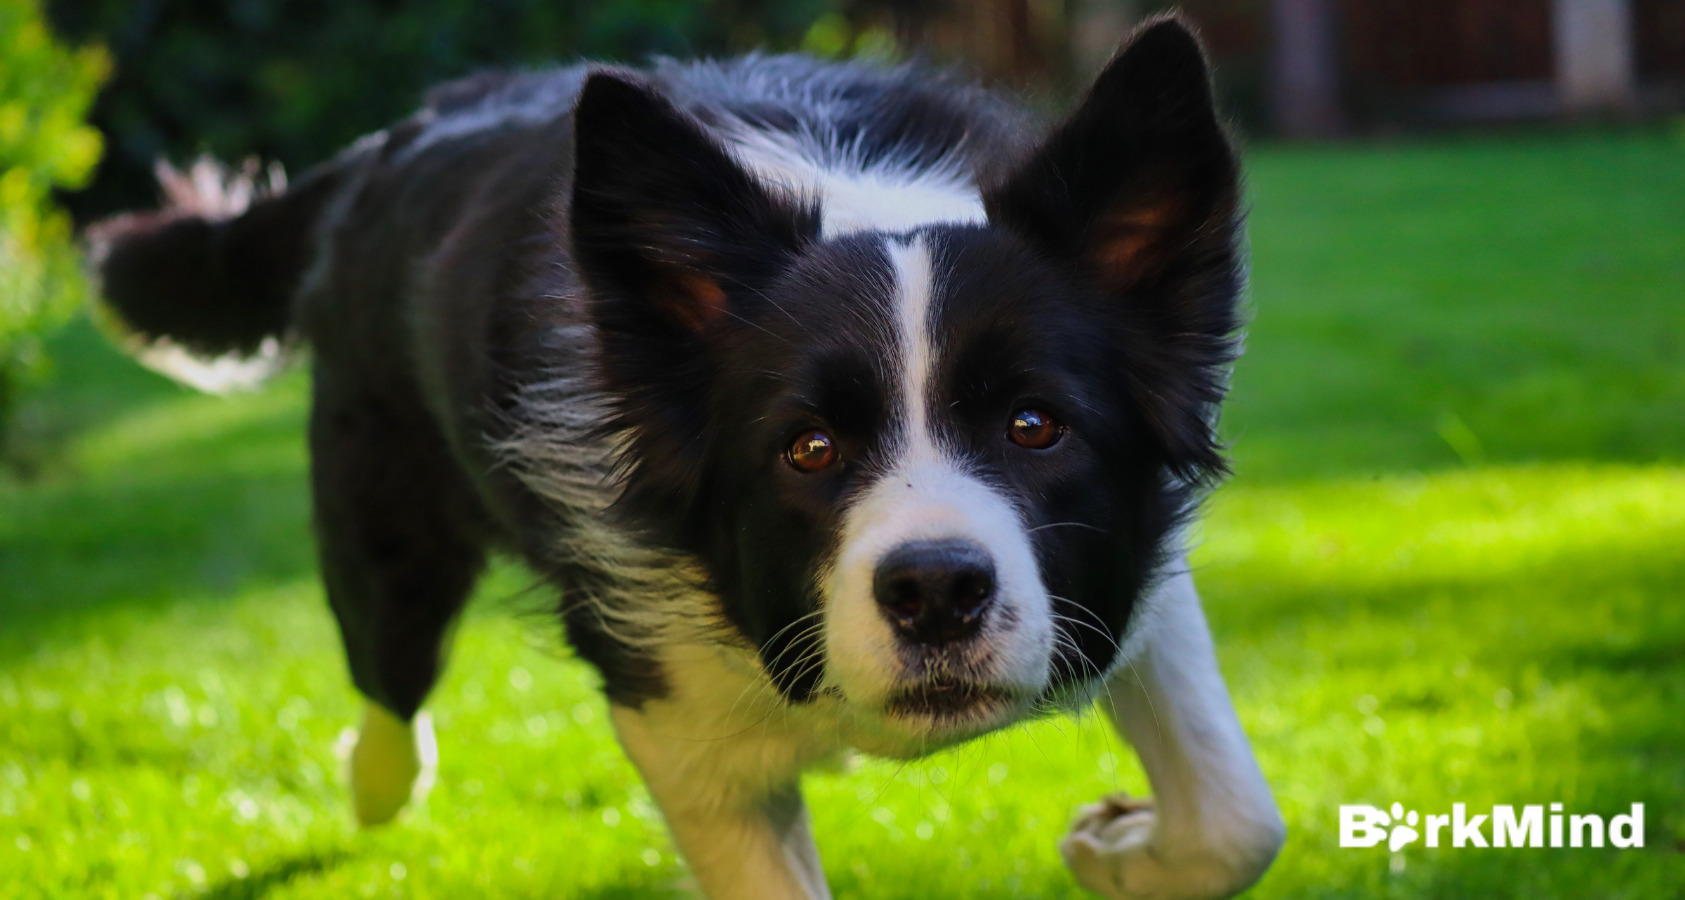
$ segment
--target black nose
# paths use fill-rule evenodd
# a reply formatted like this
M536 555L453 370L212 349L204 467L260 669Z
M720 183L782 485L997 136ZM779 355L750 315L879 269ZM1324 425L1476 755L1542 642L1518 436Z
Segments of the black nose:
M909 542L891 551L880 561L874 577L874 596L888 619L903 636L917 643L934 646L960 641L977 633L996 589L994 565L990 556L981 546L962 540Z

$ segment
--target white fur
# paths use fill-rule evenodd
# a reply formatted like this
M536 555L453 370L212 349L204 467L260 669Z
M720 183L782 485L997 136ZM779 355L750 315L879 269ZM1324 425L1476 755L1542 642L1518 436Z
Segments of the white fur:
M254 200L285 193L287 181L284 169L277 163L261 166L256 157L248 157L237 170L209 156L200 156L185 170L177 169L161 158L154 162L154 174L165 197L167 209L215 221L224 221L242 215Z
M208 156L200 156L185 170L175 168L163 159L155 160L154 173L169 211L221 222L241 216L255 200L285 192L287 182L284 170L277 162L263 168L255 157L249 158L236 170ZM210 356L196 353L167 338L143 339L136 335L128 340L130 353L145 367L204 393L224 395L258 389L290 365L294 349L273 337L265 338L253 353ZM110 248L98 245L92 249L96 265L102 264Z
M799 792L798 775L805 768L836 756L842 746L835 701L822 698L802 707L786 706L751 655L727 648L689 645L670 647L660 655L673 692L663 699L648 701L637 710L615 706L611 716L623 747L643 776L703 893L709 900L824 900L830 896Z
M1156 797L1152 807L1126 810L1106 805L1087 808L1060 849L1080 884L1115 900L1228 897L1257 881L1280 849L1285 835L1282 820L1229 699L1193 582L1182 564L1182 570L1163 581L1148 606L1155 614L1137 626L1139 651L1112 675L1108 685L1108 710L1122 735L1137 751Z
M827 684L838 688L849 701L870 710L880 707L905 676L897 640L873 595L874 574L883 556L911 540L969 539L987 549L997 569L996 613L987 616L976 657L985 661L994 684L1021 692L1025 707L1045 686L1054 644L1050 604L1027 533L1013 504L942 447L928 416L931 372L938 350L928 324L936 287L929 248L921 236L902 242L892 239L887 246L894 265L902 404L888 456L895 461L845 514L838 551L825 579ZM871 750L894 753L897 736L921 746L930 737L918 723L884 722L886 743ZM1025 712L1021 707L1002 711L1001 722L978 723L981 731Z
M342 743L350 743L346 753L354 803L354 811L360 825L371 827L389 822L410 801L425 796L432 784L437 762L437 748L429 713L419 713L412 722L405 722L379 705L369 701L366 706L361 727L354 735L342 738Z
M742 125L727 129L729 144L745 166L767 183L799 196L815 196L820 202L821 236L828 239L861 231L907 232L924 225L940 223L983 223L987 221L979 191L962 166L955 162L917 169L895 164L854 162L847 148L819 148L787 134L769 132ZM827 158L842 157L842 162L821 162Z
M258 390L290 364L291 355L276 338L263 339L256 352L250 355L231 354L209 357L197 354L166 338L159 338L151 341L133 340L130 351L135 359L149 369L202 392L215 395L225 395Z
M531 489L569 519L570 525L564 538L551 548L558 561L604 577L591 589L582 588L563 598L566 604L590 610L604 632L629 647L655 650L677 644L705 641L732 642L730 629L721 628L718 603L702 586L706 580L696 559L652 548L607 522L607 508L616 498L613 469L619 450L616 440L600 438L593 429L608 415L607 404L584 373L570 372L523 388L520 395L521 419L513 435L495 447L505 464ZM557 328L556 338L584 343L591 338L587 326Z

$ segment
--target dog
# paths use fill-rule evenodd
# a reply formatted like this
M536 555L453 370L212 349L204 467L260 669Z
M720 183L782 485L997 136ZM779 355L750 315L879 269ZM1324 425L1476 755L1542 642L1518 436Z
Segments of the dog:
M154 360L221 360L198 373L273 368L307 344L314 391L307 434L321 573L365 714L350 765L356 814L365 825L390 820L407 800L434 740L421 707L440 670L449 631L491 551L514 554L555 589L570 646L599 673L620 743L643 776L702 892L713 900L828 897L798 786L799 773L848 749L905 759L1098 698L1145 766L1156 800L1110 799L1083 810L1060 849L1081 884L1109 898L1221 897L1252 885L1280 851L1284 825L1231 706L1182 549L1182 525L1225 468L1214 424L1235 354L1245 270L1240 165L1216 110L1204 50L1184 23L1165 17L1138 28L1065 121L1042 131L1014 104L944 72L779 56L477 76L434 90L420 113L365 138L288 186L262 190L203 171L168 178L172 205L110 220L92 231L105 301Z

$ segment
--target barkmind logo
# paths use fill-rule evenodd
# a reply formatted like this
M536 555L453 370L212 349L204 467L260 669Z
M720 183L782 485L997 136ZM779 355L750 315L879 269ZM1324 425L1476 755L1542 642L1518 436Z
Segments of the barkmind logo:
M1339 847L1369 848L1385 843L1392 853L1425 837L1424 846L1430 848L1442 847L1442 833L1450 829L1450 847L1503 848L1574 848L1611 846L1617 848L1642 848L1644 844L1644 804L1633 803L1629 814L1615 815L1606 824L1603 816L1592 814L1563 816L1561 803L1550 803L1548 819L1545 805L1524 805L1519 813L1514 805L1495 805L1488 814L1468 816L1466 804L1454 803L1450 815L1420 815L1395 801L1388 812L1367 804L1341 805ZM1485 829L1490 818L1490 843Z

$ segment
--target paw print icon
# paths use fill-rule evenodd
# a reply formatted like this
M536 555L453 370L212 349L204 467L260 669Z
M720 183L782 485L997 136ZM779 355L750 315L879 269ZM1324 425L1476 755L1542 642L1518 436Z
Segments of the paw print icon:
M1391 807L1391 819L1394 824L1387 839L1390 852L1397 852L1403 847L1418 840L1421 836L1415 827L1419 821L1419 814L1412 809L1406 813L1401 803L1394 802Z

